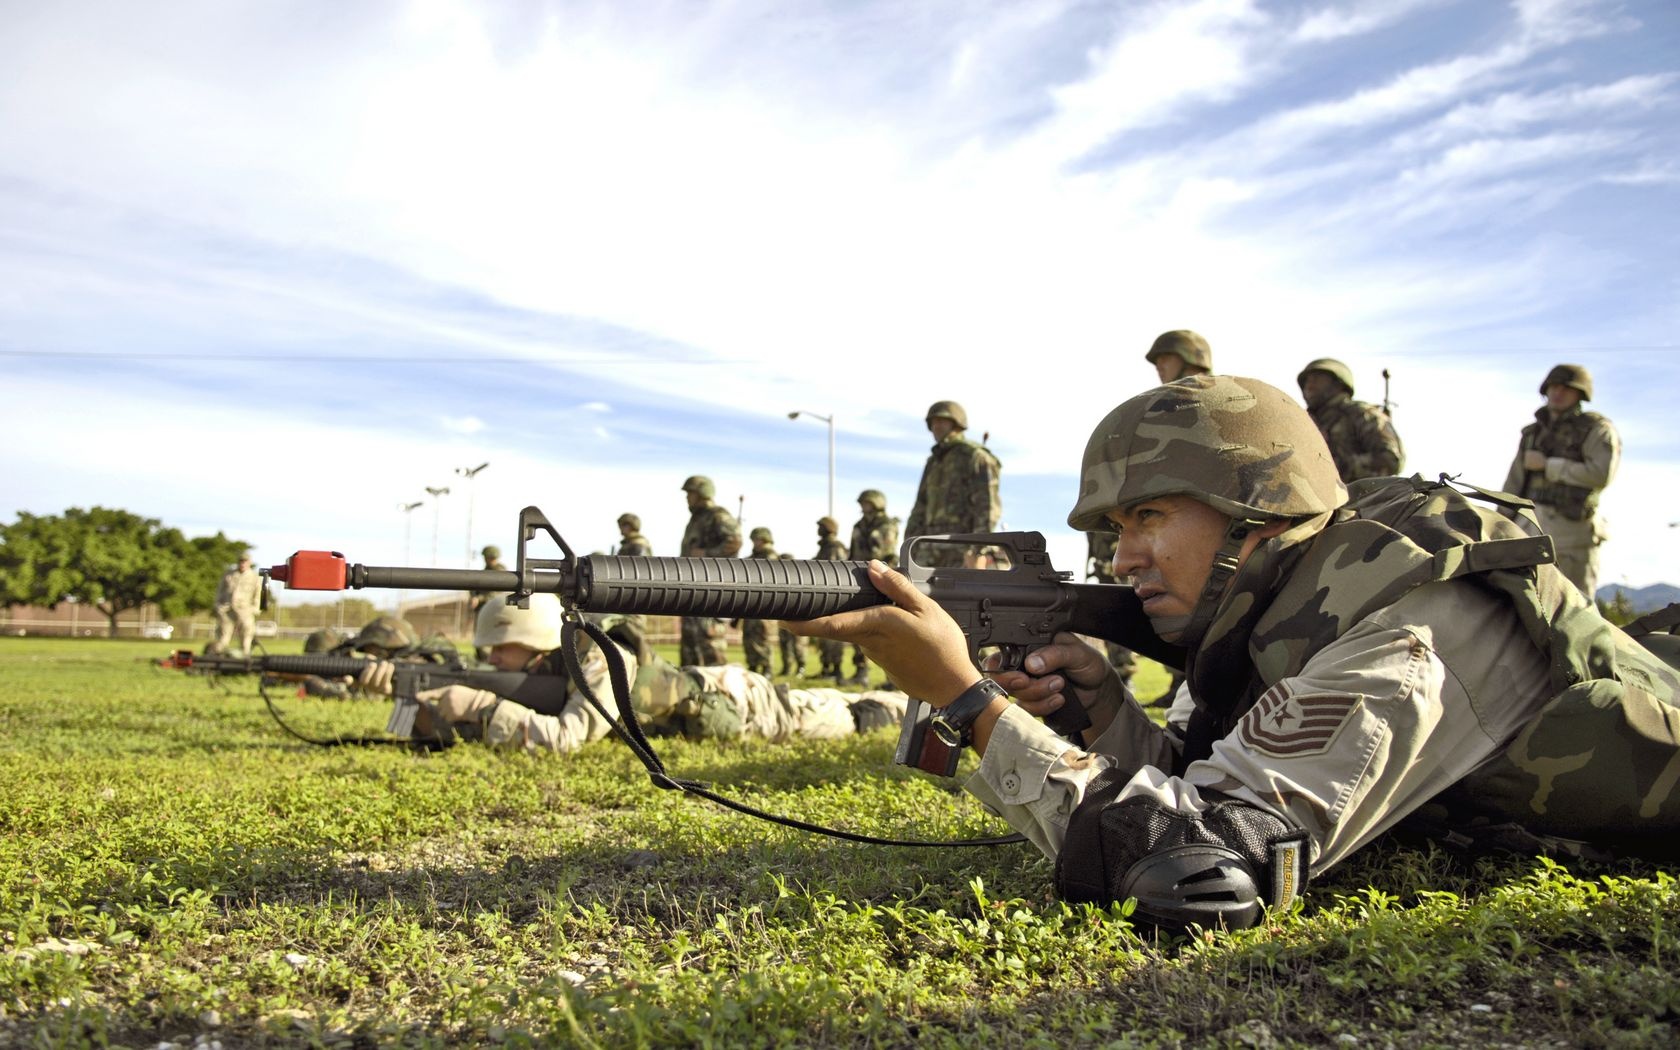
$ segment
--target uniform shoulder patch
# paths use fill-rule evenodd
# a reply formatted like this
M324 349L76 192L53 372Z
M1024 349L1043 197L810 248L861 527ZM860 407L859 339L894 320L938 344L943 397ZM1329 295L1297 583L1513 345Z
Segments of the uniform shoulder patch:
M1264 693L1256 704L1243 717L1236 732L1242 743L1253 750L1279 757L1293 757L1321 753L1327 748L1339 730L1360 703L1359 696L1342 694L1316 694L1294 695L1286 682L1279 682Z

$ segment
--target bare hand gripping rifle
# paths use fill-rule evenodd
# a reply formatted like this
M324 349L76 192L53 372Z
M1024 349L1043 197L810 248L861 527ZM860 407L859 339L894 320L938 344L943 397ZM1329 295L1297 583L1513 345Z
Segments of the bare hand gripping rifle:
M529 506L520 512L516 566L511 570L469 570L353 565L337 552L301 551L264 574L296 590L334 590L374 588L503 592L522 602L534 593L556 593L570 617L583 612L780 620L805 620L888 603L868 580L866 561L850 561L576 555L539 509ZM1118 642L1171 666L1182 666L1184 653L1156 637L1131 587L1108 584L1080 584L1051 566L1043 536L1037 531L908 537L900 554L901 572L959 623L978 668L983 649L997 652L992 670L1019 670L1028 653L1051 643L1057 633L1067 631ZM947 777L955 773L959 749L929 731L930 708L912 699L903 724L895 761ZM1002 564L997 568L935 567L916 561L917 552L928 545L995 548ZM1073 733L1089 724L1082 706L1069 702L1048 721L1058 732ZM528 544L540 532L548 535L564 556L555 560L529 556Z

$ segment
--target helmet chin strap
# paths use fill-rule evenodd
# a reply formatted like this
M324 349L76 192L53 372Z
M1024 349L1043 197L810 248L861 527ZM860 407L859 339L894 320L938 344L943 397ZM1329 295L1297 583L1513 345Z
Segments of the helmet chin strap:
M1199 647L1203 636L1215 617L1227 587L1239 568L1243 546L1249 535L1267 524L1267 520L1247 517L1232 518L1221 545L1214 555L1211 570L1202 592L1175 644L1182 646L1190 653L1195 653Z

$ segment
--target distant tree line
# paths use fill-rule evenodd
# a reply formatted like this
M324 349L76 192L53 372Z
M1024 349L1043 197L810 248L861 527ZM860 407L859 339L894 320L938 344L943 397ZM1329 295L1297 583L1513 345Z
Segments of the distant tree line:
M16 522L0 526L0 598L8 603L50 607L72 599L97 610L108 618L110 636L116 637L118 615L151 603L165 619L211 608L221 577L252 545L221 534L190 538L154 519L117 509L96 506L89 509L71 508L59 515L36 515L21 511Z

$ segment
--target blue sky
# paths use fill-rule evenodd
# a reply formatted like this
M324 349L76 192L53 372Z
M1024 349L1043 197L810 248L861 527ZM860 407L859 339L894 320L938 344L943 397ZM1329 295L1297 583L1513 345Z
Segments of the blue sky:
M1211 339L1219 371L1259 376L1287 389L1307 359L1340 356L1375 400L1387 367L1410 469L1498 486L1552 363L1586 363L1627 448L1608 496L1604 581L1680 582L1680 441L1668 417L1680 392L1680 9L1670 2L1358 0L1338 2L724 4L61 2L0 9L0 358L11 441L0 463L0 518L102 503L253 541L264 564L304 547L332 547L368 563L431 563L464 564L469 546L511 542L518 507L539 504L579 550L606 549L619 511L637 510L658 553L674 553L686 514L678 484L701 472L792 552L810 555L826 500L826 428L791 409L835 416L838 517L850 524L858 490L876 486L906 516L928 443L920 416L933 399L960 399L1003 462L1004 525L1046 531L1059 565L1077 569L1083 546L1063 525L1085 436L1110 406L1154 382L1142 353L1161 330L1191 326ZM399 506L447 484L452 494L406 518ZM489 461L473 484L470 498L455 470Z

